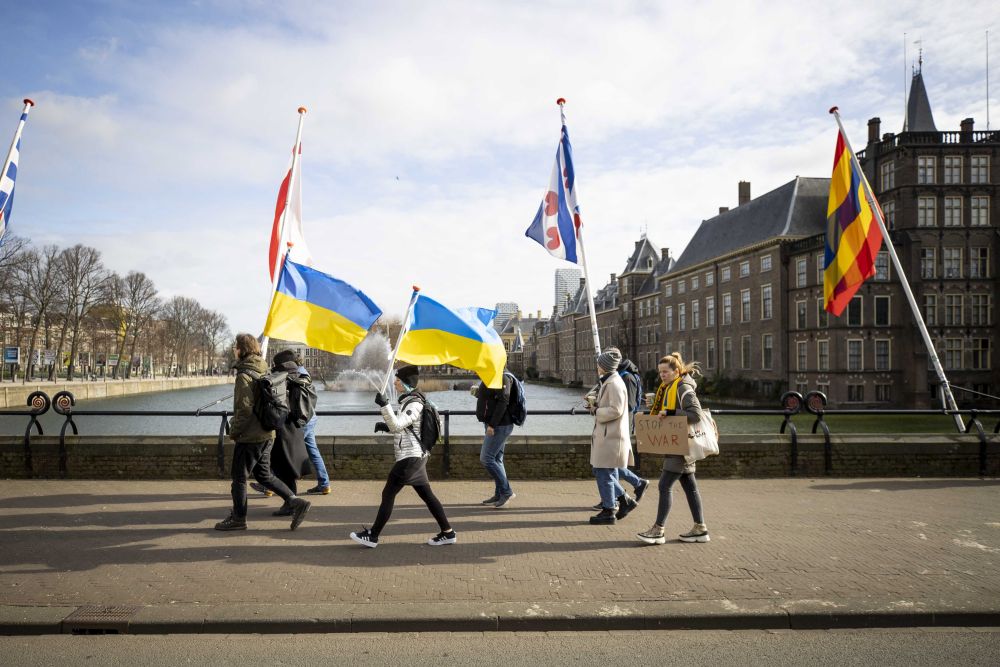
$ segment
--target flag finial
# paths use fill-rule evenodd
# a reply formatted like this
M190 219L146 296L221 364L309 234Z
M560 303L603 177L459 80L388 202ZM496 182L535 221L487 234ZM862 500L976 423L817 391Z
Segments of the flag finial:
M834 106L830 108L829 112L830 114L834 114L838 112L840 107Z
M560 106L566 104L566 99L561 97L557 99L556 104Z
M32 106L35 106L35 103L29 98L25 98L23 101L24 104Z
M303 114L307 113L307 111L306 107L302 106L301 105L298 109L298 113Z
M414 292L418 292L420 291L420 287L416 285L412 285L412 288Z

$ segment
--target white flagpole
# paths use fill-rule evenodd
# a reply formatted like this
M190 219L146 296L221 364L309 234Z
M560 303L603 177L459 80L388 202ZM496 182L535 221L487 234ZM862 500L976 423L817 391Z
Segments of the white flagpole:
M866 199L880 228L887 250L895 268L917 324L935 371L940 381L943 403L948 411L957 411L957 404L920 311L892 242L885 224L880 206L876 202L870 185L851 146L838 111L838 107L832 107L829 112L834 115L854 167L860 178ZM952 415L956 425L960 431L965 432L965 426L960 414L954 412Z
M392 376L392 371L401 342L408 329L410 317L413 308L419 295L420 288L414 284L412 295L406 311L398 337L389 360L388 366L384 380L381 386L380 393L385 394Z
M29 112L34 103L30 98L23 99L24 107L16 130L11 143L5 160L3 164L3 168L0 172L0 179L6 176L11 164L13 158L13 154L19 141ZM3 233L0 233L0 240L2 240ZM9 224L9 219L5 224Z
M592 333L595 351L595 358L601 354L601 347L599 337L597 321L587 263L583 240L582 223L582 216L581 223L576 229L577 238L584 275L585 289L588 302ZM560 111L562 126L566 125L564 106L567 101L563 98L559 98L557 101ZM560 151L564 150L562 143L562 137L560 137Z
M295 183L295 179L301 176L297 174L301 149L301 140L305 115L308 110L304 107L298 107L299 118L288 186L281 218L279 225L278 250L276 254L275 263L272 268L273 276L269 302L269 310L274 298L280 278L280 274L284 259L289 249L284 246L285 223ZM264 335L261 345L261 355L266 362L269 337Z

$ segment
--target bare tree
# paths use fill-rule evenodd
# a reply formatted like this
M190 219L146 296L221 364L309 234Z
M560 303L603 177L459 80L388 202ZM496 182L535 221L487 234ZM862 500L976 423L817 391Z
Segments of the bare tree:
M16 347L20 347L27 302L19 288L19 278L26 260L25 254L28 249L28 240L6 234L0 247L0 340L7 340L6 330L12 330ZM0 364L0 382L3 378L4 366ZM11 370L13 376L17 369L16 364Z
M199 312L203 309L196 301L187 297L175 296L166 302L161 312L166 325L167 339L170 346L172 355L176 355L178 365L175 374L179 374L181 368L184 368L186 373L189 363L189 355L197 329L196 325Z
M208 375L213 371L217 363L219 344L229 337L228 322L224 315L216 311L202 309L199 319L200 332L206 347L207 359L205 370Z
M50 310L60 291L58 264L59 247L53 245L46 245L39 251L31 250L24 254L26 259L21 271L16 273L20 278L20 287L29 304L32 320L32 330L28 347L28 362L24 376L24 382L32 374L34 349L39 333L46 322Z
M160 306L155 286L151 280L142 272L130 271L124 279L117 277L112 282L112 294L117 309L120 340L118 346L118 353L119 362L113 372L113 377L117 379L119 370L125 361L125 350L127 342L131 336L132 343L124 372L126 378L130 375L131 363L137 346L139 337Z
M72 380L75 372L79 345L82 321L88 316L91 310L105 295L105 291L109 278L109 273L103 266L100 252L93 248L78 244L64 250L59 256L59 269L65 292L63 306L63 325L57 349L57 362L60 364L67 331L70 339L69 364L67 370L67 379Z

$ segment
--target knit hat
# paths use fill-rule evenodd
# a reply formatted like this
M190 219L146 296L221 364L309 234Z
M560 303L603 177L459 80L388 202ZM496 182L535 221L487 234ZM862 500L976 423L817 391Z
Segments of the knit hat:
M289 349L286 349L274 355L273 360L273 366L277 367L289 362L296 362L296 355L294 351Z
M414 388L417 386L419 379L419 367L412 365L407 365L398 369L395 374L398 379L406 385Z
M603 370L609 372L617 370L622 358L620 351L614 347L609 347L600 354L597 359L598 366Z

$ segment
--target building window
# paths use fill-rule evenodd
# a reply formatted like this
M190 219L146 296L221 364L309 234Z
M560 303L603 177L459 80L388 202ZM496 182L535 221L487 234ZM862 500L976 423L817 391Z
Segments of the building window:
M862 315L863 297L855 295L848 304L847 311L847 320L848 326L855 327L861 327L863 320Z
M726 293L722 295L722 318L721 325L729 325L732 321L732 306L731 293Z
M678 281L677 288L677 294L686 294L686 280L682 279Z
M849 339L847 342L847 369L850 371L859 371L863 370L863 341L860 339Z
M796 370L800 372L807 370L807 355L808 343L804 342L796 342Z
M707 326L711 327L715 325L715 297L706 297L706 314Z
M985 184L989 183L989 155L976 155L971 157L970 183L977 184Z
M721 268L720 273L720 282L726 282L730 281L731 277L731 267L727 266Z
M944 296L945 308L945 326L961 326L963 323L963 295L948 294Z
M886 327L890 326L890 296L886 295L878 295L874 297L875 314L874 323L876 327Z
M665 311L665 331L669 332L673 332L673 306L666 306Z
M809 392L809 385L805 383L796 383L795 387L795 391L803 395L803 396Z
M773 318L773 308L772 289L771 285L765 285L762 287L761 300L762 319L767 320Z
M751 303L750 290L741 290L741 313L740 321L745 323L750 321L751 316L750 307Z
M796 304L796 319L797 329L802 330L807 328L807 301L798 301Z
M889 201L881 204L885 223L888 230L893 230L895 227L895 206L894 201Z
M770 271L772 268L772 259L771 254L760 258L760 269L761 273Z
M875 400L878 402L884 402L886 403L891 402L891 384L875 384Z
M875 371L887 371L891 370L890 365L890 340L877 339L874 341L875 347Z
M723 369L727 370L732 368L732 343L731 338L723 338L723 358L722 356Z
M887 251L881 251L876 254L875 269L876 269L874 279L876 281L889 281L890 279L889 262L890 264L889 256Z
M824 284L825 257L822 253L818 255L816 255L816 282L819 286Z
M979 294L969 295L970 303L970 326L989 326L992 321L992 312L991 295Z
M678 331L686 331L687 329L686 306L685 302L678 305Z
M975 370L991 370L989 346L990 342L988 338L972 338L969 351L970 355L969 360L969 368Z
M974 279L985 279L990 277L989 272L989 247L973 247L969 249L969 278Z
M918 184L935 184L935 170L936 158L933 156L919 156L917 159L917 166L918 176L917 180Z
M691 302L691 307L692 329L698 329L700 326L700 301L696 300Z
M961 197L953 196L948 196L944 198L944 226L949 227L958 227L962 226L962 201Z
M796 261L796 287L805 287L807 283L807 258L798 258Z
M706 272L704 275L706 288L714 285L714 274L711 272Z
M943 159L943 178L945 184L960 184L962 181L962 156L945 156Z
M936 248L930 247L922 247L920 251L920 266L921 278L928 279L934 279L936 276Z
M691 359L698 359L700 356L699 340L693 340L692 342Z
M962 278L962 257L964 248L960 247L944 247L942 254L942 266L944 278Z
M829 371L829 340L821 340L817 342L817 369L820 371Z
M752 349L751 347L752 343L750 335L745 335L741 337L741 369L748 370L751 366L751 357Z
M829 314L825 307L824 300L822 297L817 300L817 327L822 328L827 328L829 323Z
M669 298L673 296L673 287L672 283L668 283L665 285L664 292L664 296Z
M885 191L895 187L894 179L895 171L894 161L890 160L883 163L880 168L880 175L881 191Z
M698 276L693 276L690 278L691 288L692 291L699 289L700 281Z
M987 196L972 196L970 202L970 226L984 227L989 225L989 202L990 198Z
M864 385L858 384L849 384L847 387L847 402L864 402Z
M716 348L715 339L707 339L706 344L706 354L707 358L706 363L708 369L714 369L716 365Z
M937 295L933 294L926 294L924 297L924 318L926 326L936 326L938 321Z
M936 198L932 197L918 197L918 217L917 221L918 227L931 227L936 226Z
M948 370L962 370L962 338L945 338L944 368Z
M743 261L739 263L739 276L742 278L750 276L750 265L749 261Z
M762 370L771 370L773 366L773 335L769 334L764 334L762 337Z

